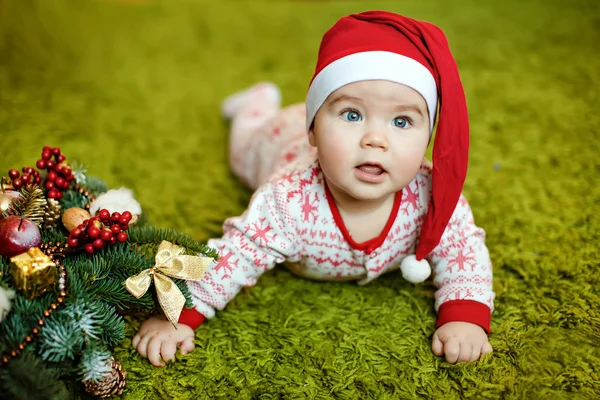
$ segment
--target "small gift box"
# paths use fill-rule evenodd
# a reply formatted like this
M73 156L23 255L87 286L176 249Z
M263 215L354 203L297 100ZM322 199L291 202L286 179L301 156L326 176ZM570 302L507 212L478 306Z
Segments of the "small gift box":
M11 273L15 284L15 288L23 295L31 299L43 294L55 286L58 278L58 266L46 255L39 248L35 247L30 249L25 253L10 258L11 264Z

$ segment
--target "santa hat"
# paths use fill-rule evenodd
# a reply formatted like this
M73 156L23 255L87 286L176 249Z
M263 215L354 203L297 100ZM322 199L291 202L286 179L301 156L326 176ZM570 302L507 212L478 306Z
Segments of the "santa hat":
M306 102L308 131L318 110L332 92L349 83L367 80L386 80L396 82L410 87L422 95L428 107L431 130L434 125L439 99L439 112L437 129L433 149L432 191L428 210L422 225L415 254L405 258L400 266L406 280L413 282L423 282L431 273L430 266L424 258L437 246L452 215L459 199L467 172L469 137L468 115L465 98L456 63L451 53L444 33L434 25L385 11L370 11L341 18L324 36L320 47L316 69L308 91Z

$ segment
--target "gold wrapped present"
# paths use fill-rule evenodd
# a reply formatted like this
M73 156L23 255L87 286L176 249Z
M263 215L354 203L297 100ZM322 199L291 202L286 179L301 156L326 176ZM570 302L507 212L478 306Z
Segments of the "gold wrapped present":
M58 278L58 266L46 255L39 248L35 247L30 249L25 253L10 258L11 263L10 267L12 276L17 290L23 295L31 299L41 295L55 286Z

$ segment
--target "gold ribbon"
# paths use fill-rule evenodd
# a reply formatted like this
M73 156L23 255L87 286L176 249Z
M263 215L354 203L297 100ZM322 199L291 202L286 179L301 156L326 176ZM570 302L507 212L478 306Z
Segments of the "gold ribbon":
M214 261L211 257L183 255L185 249L167 241L162 241L155 257L155 265L151 268L145 270L138 274L127 279L125 285L128 291L138 299L146 293L150 286L153 279L159 302L168 320L176 327L181 312L185 304L185 297L173 281L169 277L195 281L201 280L206 270Z

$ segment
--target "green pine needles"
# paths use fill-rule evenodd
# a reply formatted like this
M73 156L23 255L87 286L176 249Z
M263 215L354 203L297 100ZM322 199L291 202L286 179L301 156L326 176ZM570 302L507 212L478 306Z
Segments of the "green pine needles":
M81 381L101 382L111 371L111 363L114 358L110 349L125 338L125 315L144 315L161 312L153 287L138 299L128 292L124 284L125 280L154 265L154 257L160 243L165 240L186 248L186 254L217 257L216 251L208 248L190 237L174 231L145 225L141 221L127 230L129 237L127 242L108 246L91 254L81 251L66 255L63 262L67 273L64 305L45 319L39 335L30 343L25 345L25 351L0 368L0 391L4 398L15 399L36 398L63 399L69 391L82 392ZM46 293L31 300L18 291L12 278L9 258L1 256L0 261L0 286L17 291L11 310L4 321L0 322L0 355L19 348L43 314L59 296L58 285ZM67 234L60 221L56 229L42 230L42 242L50 244L65 243ZM88 200L75 190L67 190L61 202L63 210L73 207L84 207ZM100 180L87 178L88 189L97 195L108 189ZM186 298L186 307L192 305L184 280L172 279Z

